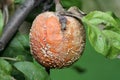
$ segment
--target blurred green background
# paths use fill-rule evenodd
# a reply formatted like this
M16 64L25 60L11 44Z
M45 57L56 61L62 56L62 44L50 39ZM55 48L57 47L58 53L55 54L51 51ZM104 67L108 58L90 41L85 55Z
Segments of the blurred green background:
M87 39L86 47L82 57L74 64L70 67L69 68L61 69L60 70L56 69L51 70L51 79L54 80L120 80L120 60L118 59L111 60L107 59L103 56L100 54L96 52L95 51L91 46L88 41ZM68 7L72 5L72 6L76 5L83 11L86 13L88 13L92 11L98 10L103 11L111 11L115 13L119 18L120 16L120 4L119 6L120 0L71 0L68 3L68 0L62 0L63 4L64 7L64 4L66 8L66 6ZM72 2L73 1L73 4L69 4Z
M84 52L82 57L78 60L80 61L78 61L69 68L62 69L58 70L57 69L55 70L51 70L51 76L52 80L120 80L120 60L116 59L112 60L107 59L103 56L100 54L95 52L94 50L87 41L86 46L86 48ZM75 68L76 67L78 68Z

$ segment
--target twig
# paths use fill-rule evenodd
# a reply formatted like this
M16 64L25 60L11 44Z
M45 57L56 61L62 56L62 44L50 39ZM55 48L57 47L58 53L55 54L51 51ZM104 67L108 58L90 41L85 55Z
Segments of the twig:
M17 9L15 13L11 18L6 25L4 29L3 34L0 39L0 51L4 50L4 49L7 44L11 39L18 29L19 27L23 22L32 9L41 3L43 0L25 0L25 2Z
M15 61L19 61L15 58L5 57L0 57L1 58L6 60Z

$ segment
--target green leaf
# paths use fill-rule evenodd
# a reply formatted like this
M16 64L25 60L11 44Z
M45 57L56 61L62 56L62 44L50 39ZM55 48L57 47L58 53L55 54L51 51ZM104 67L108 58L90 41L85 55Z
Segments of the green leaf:
M0 58L0 80L13 80L15 79L11 76L10 76L12 69L12 67L7 61Z
M18 58L21 60L32 60L32 57L30 53L29 40L29 36L26 34L22 34L18 32L10 43L6 49L2 52L3 56L9 57Z
M20 4L24 2L26 0L14 0L15 5L16 4Z
M0 36L1 36L3 28L4 22L3 15L0 9Z
M115 14L111 12L106 12L108 13L114 18L117 23L118 27L117 29L113 28L115 30L112 30L120 34L120 18L118 18Z
M16 80L11 76L9 75L4 73L4 71L3 73L1 69L0 74L0 80Z
M92 47L93 45L95 49L98 53L99 52L105 56L107 56L108 52L108 51L110 47L106 38L103 33L99 30L100 29L94 26L90 26L90 24L88 28L88 33L89 39L92 44Z
M120 50L120 35L119 37L120 33L120 19L116 17L116 16L109 12L105 12L96 11L89 13L87 16L83 17L83 19L82 20L86 27L89 40L91 44L97 52L98 52L107 57L112 59L117 58L117 57L120 53L119 54Z
M0 71L2 71L7 74L10 74L12 70L12 66L6 61L0 58Z
M112 58L116 58L119 54L120 56L120 34L117 33L109 30L104 30L103 32L104 34L108 39L111 45L110 51L109 52L109 56L108 57Z
M104 22L109 25L111 24L112 25L117 25L117 24L114 18L108 13L103 12L99 11L94 11L90 13L86 16L83 18L87 18L85 19L87 20L91 23L93 24L97 24L103 22ZM100 21L95 21L98 20ZM91 20L92 20L92 21L91 22ZM111 22L111 23L110 24L110 22Z
M61 0L63 7L67 8L67 9L71 7L72 6L76 6L81 9L82 5L82 0Z
M46 70L44 70L40 67L36 66L34 63L30 62L18 62L14 64L15 67L24 74L27 79L28 80L49 80L49 79L48 76L49 78L48 74L44 71Z

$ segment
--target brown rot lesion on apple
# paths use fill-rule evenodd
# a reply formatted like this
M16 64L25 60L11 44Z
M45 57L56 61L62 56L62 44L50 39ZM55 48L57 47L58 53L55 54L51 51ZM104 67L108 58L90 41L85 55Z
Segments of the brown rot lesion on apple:
M35 18L35 19L32 25L30 32L30 42L32 54L36 60L48 70L54 68L60 68L67 67L71 65L78 60L84 50L85 42L85 31L83 25L76 19L74 17L66 16L64 17L66 18L68 22L67 21L66 28L68 30L64 30L64 35L63 32L61 30L61 26L62 26L59 21L58 16L54 13L56 12L45 12L40 14ZM48 46L49 43L49 48L47 48Z
M33 22L30 32L30 47L32 54L37 61L46 68L46 70L49 74L49 70L55 68L62 69L60 68L68 67L78 60L81 56L84 50L85 44L85 30L82 23L77 19L81 19L82 18L84 13L80 12L77 7L71 7L70 9L66 10L64 9L60 3L60 0L54 0L55 2L56 7L56 11L55 12L49 11L47 11L38 15ZM49 48L47 48L48 46L49 43Z

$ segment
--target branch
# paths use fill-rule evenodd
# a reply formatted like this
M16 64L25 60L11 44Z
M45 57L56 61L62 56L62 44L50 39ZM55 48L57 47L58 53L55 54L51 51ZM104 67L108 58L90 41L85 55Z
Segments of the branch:
M11 18L6 25L4 29L3 34L0 39L0 51L4 50L4 49L7 44L11 39L13 36L17 31L19 27L23 22L32 9L36 7L38 5L43 1L45 0L25 0L25 2L19 7Z

